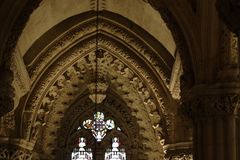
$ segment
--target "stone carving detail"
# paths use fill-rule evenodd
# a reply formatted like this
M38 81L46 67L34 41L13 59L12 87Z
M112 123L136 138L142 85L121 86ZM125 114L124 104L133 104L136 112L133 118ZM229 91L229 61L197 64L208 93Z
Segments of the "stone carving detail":
M239 110L240 104L240 95L236 94L228 95L211 95L199 96L192 101L187 103L183 103L184 109L186 114L192 118L194 119L197 118L204 118L209 116L218 115L230 114L234 114Z
M149 62L150 64L154 66L159 75L168 87L169 77L169 70L166 70L165 66L160 66L160 65L165 63L166 62L160 63L158 62L164 61L159 57L155 55L159 54L155 52L157 51L153 51L138 38L127 32L114 24L107 21L101 19L99 26L100 29L109 32L113 34L124 41L130 45L145 57ZM72 42L73 42L80 37L82 37L91 33L95 31L95 22L89 22L85 24L82 24L76 28L70 31L64 36L50 47L50 49L46 50L44 55L41 56L40 59L29 72L31 77L32 81L34 81L39 73L43 68L45 64L49 61L61 50L67 47Z
M16 149L12 149L12 148L10 149L6 147L0 147L0 159L7 160L31 160L32 155L31 152L30 152L26 150Z
M220 41L221 41L221 55L219 73L219 79L222 81L238 81L240 78L240 74L239 67L240 59L239 52L240 54L239 45L239 40L237 36L233 33L228 30L226 26L223 26L222 29L222 33Z
M14 112L8 112L8 113L1 117L0 118L0 136L5 136L9 135L9 131L12 130L16 129L15 128L15 121Z
M235 34L231 32L230 35L230 56L231 64L239 64L239 39L236 34Z
M184 154L179 154L181 155L174 156L169 159L170 160L193 160L193 156L192 155Z

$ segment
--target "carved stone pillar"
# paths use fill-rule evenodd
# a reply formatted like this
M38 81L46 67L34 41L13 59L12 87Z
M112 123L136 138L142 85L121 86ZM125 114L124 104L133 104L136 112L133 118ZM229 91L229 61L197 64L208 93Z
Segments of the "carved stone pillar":
M239 143L239 129L240 127L239 122L240 92L238 84L232 85L228 84L223 85L217 84L219 85L209 87L205 86L196 87L193 90L193 96L188 102L184 101L185 112L193 119L194 127L193 141L194 141L193 147L194 149L194 160L238 160L239 158L240 148L238 147Z

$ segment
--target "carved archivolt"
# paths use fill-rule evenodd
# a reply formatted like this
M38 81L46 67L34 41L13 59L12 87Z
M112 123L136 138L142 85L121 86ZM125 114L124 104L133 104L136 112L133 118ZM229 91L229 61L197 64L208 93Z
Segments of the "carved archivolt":
M162 152L157 152L160 145L156 143L161 141L160 140L164 134L160 124L165 121L162 121L160 113L157 108L157 105L154 99L149 90L141 79L137 76L135 72L129 68L121 61L106 51L103 59L100 59L101 63L105 63L100 65L100 70L104 68L104 69L107 74L110 81L110 86L126 103L130 107L132 112L132 116L136 118L140 128L140 133L146 141L144 142L146 146L144 146L151 149L149 155L154 156L153 151L158 154ZM31 134L31 138L36 139L37 134L38 127L35 126L47 124L46 129L54 133L57 128L61 127L61 119L65 114L65 112L68 108L86 89L85 81L87 74L87 70L91 70L94 66L93 61L90 60L93 53L90 53L83 58L78 61L66 70L58 79L50 89L51 89L42 100L42 104L38 112L36 121L32 129ZM46 142L54 144L54 136L46 136L47 139ZM49 148L47 149L50 153L49 145L42 148ZM155 139L159 136L160 139ZM48 114L52 116L48 117ZM54 123L54 129L52 125ZM49 127L48 124L51 124ZM120 107L118 110L122 108Z
M26 111L32 111L37 108L40 108L37 106L41 105L41 100L45 103L51 103L46 100L44 100L42 95L47 95L46 91L49 89L49 85L55 84L56 75L63 72L63 70L67 70L64 68L68 67L78 59L84 56L90 50L95 46L94 40L84 41L79 45L76 46L76 48L71 49L71 53L64 54L59 58L57 62L52 65L51 70L46 73L46 79L40 79L38 83L32 92L30 97L26 106ZM140 87L143 95L144 93L146 97L148 93L153 93L152 98L158 101L157 107L159 105L161 109L160 112L167 116L167 111L163 104L162 97L166 98L164 94L160 95L161 91L161 86L153 81L157 81L151 77L146 69L146 68L141 65L137 62L133 58L131 54L129 54L129 50L123 48L125 47L120 45L117 42L112 40L112 39L105 36L101 36L99 42L102 47L107 48L117 56L117 58L122 59L130 67L135 68L134 72L139 75L142 75L145 80L148 84L144 86L151 87L151 90L147 92L145 88ZM120 70L119 73L125 71L130 73L125 73L125 76L131 76L131 71L127 68L122 68L125 70ZM58 83L60 85L65 78L62 74ZM139 83L137 81L139 81L137 77L136 78L132 77L135 79L130 79L130 81L136 81L135 83ZM27 135L29 135L30 127L35 125L33 124L25 128L29 128ZM29 72L34 74L32 74L32 79L37 71ZM151 104L151 99L144 102ZM43 59L38 62L43 65ZM28 118L30 122L32 117L28 117ZM48 62L48 59L44 59L45 62ZM50 60L52 55L48 56ZM170 121L167 121L169 126ZM163 94L166 91L162 91ZM33 118L36 119L35 115ZM62 46L62 41L60 47ZM40 65L35 65L38 66Z
M148 62L149 66L153 66L154 68L161 78L166 86L168 86L169 79L170 77L169 72L172 69L165 66L169 66L160 55L162 55L152 48L151 45L144 42L132 32L117 25L105 19L100 19L99 28L101 33L107 33L112 35L120 41L121 41L130 48L134 50L144 58ZM35 81L39 74L47 64L55 58L59 56L59 55L64 49L68 48L72 43L76 43L76 41L82 41L87 38L86 36L91 34L95 32L96 28L95 21L89 21L82 24L77 25L69 31L65 33L57 41L53 43L40 53L41 56L31 68L29 72L32 82Z

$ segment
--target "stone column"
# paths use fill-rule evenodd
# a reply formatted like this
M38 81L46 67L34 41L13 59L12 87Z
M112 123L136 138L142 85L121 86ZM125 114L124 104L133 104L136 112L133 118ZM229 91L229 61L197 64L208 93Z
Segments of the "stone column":
M220 86L205 87L196 87L193 96L187 103L185 102L183 103L185 108L186 113L192 118L194 130L193 137L194 160L238 160L240 151L239 144L239 116L238 112L240 103L240 93L237 85L234 86L238 88L231 87L228 85L223 86L219 85Z

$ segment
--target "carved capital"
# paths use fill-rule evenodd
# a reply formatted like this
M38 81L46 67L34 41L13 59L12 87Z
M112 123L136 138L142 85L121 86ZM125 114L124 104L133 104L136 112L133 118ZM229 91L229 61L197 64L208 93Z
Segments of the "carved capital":
M183 104L184 110L187 115L193 119L206 118L206 117L215 116L228 115L235 114L239 111L237 111L240 105L240 94L228 94L224 95L204 95L198 96L187 102L184 102Z

